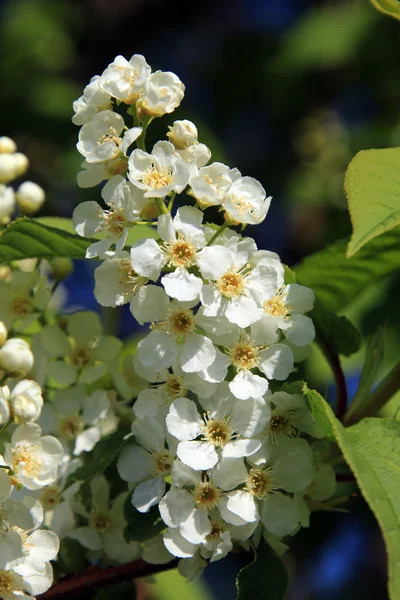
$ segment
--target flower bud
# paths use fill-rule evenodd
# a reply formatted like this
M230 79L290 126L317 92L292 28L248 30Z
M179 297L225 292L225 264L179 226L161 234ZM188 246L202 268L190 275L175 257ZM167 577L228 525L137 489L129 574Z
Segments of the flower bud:
M1 153L0 156L0 183L7 183L11 181L16 178L16 169L15 154Z
M4 322L0 321L0 346L3 346L6 341L8 336L8 332Z
M10 216L13 212L15 207L15 197L14 190L10 187L0 184L0 224L7 224L10 220Z
M15 173L14 178L20 177L21 176L26 173L29 167L29 161L27 157L23 153L17 152L16 153L12 155L12 157L14 161L14 165Z
M21 380L11 392L10 403L16 421L24 423L37 421L41 413L43 405L42 390L37 382L28 380Z
M73 272L74 268L73 262L68 258L64 258L56 258L51 262L52 274L55 280L60 281L64 280Z
M146 80L137 103L137 111L141 121L147 115L151 117L160 117L166 114L172 113L179 105L184 95L185 86L175 74L171 72L156 71L150 75Z
M187 120L179 120L174 122L172 126L169 127L170 131L166 134L172 144L174 145L177 150L183 150L196 143L198 138L198 134L196 126L191 121Z
M10 416L10 411L9 404L10 392L8 386L2 386L0 389L0 426L4 425L9 422Z
M4 136L0 136L0 153L12 154L12 153L16 152L17 147L15 143L11 138Z
M34 358L29 345L26 341L18 338L13 338L6 341L2 348L0 350L0 367L7 372L7 374L11 377L25 376L31 369L34 363Z
M40 209L43 204L45 200L45 193L43 189L38 185L30 181L26 181L20 185L16 193L17 202L20 209L24 214L32 214L36 212Z

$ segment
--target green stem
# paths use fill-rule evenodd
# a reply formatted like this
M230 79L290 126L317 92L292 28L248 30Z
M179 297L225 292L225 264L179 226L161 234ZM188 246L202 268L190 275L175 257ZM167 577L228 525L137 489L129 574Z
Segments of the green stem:
M155 203L157 207L159 214L159 215L164 214L169 214L169 211L163 199L161 198L155 198Z
M219 236L228 226L228 222L224 222L207 243L206 246L210 246Z
M176 196L176 192L174 191L172 191L171 195L167 208L168 212L171 212L174 202Z
M353 424L366 417L376 416L377 413L400 388L400 360L392 369L379 385L369 398L366 404L353 414L349 413L345 420L347 425Z

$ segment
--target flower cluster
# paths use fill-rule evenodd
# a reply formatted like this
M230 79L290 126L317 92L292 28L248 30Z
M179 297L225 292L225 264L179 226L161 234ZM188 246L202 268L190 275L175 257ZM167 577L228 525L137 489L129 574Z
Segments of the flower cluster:
M0 138L0 225L7 225L10 221L17 207L24 214L31 215L38 211L45 201L45 194L43 189L38 185L30 181L26 181L19 185L16 191L8 184L25 174L29 166L29 162L27 157L23 153L17 152L17 147L15 143L12 139L2 135Z
M260 183L221 163L211 161L211 151L199 141L196 125L186 120L174 121L163 139L146 151L146 132L153 119L172 112L183 99L184 86L174 73L153 72L143 57L136 54L128 61L119 55L100 76L94 77L74 105L74 122L81 127L77 149L86 158L77 183L86 188L106 180L101 193L104 205L88 200L74 210L73 223L78 234L99 239L88 247L87 256L102 259L95 272L95 296L101 305L115 307L129 303L131 313L140 325L149 324L150 330L139 342L131 369L146 382L133 405L132 441L123 448L116 465L121 478L130 485L132 506L141 514L157 507L166 530L143 545L143 557L150 562L167 562L174 556L181 558L180 569L189 578L199 574L208 562L223 558L235 546L257 545L263 536L275 549L283 549L282 538L307 525L312 500L327 500L335 490L335 474L313 440L324 437L302 394L293 392L282 383L293 373L295 362L303 357L315 335L313 321L307 314L313 309L314 291L285 278L285 269L276 253L258 249L253 239L238 232L234 227L260 224L265 219L271 200ZM154 226L152 237L145 235L131 246L128 233L144 225ZM221 226L208 222L208 207L218 207L223 217ZM124 124L131 118L133 127Z

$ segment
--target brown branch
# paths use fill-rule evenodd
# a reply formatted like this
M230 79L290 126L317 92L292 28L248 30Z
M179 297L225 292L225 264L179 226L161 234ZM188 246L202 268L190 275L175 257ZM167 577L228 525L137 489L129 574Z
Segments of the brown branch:
M342 421L347 410L348 399L347 398L347 388L345 376L341 365L339 357L332 349L328 342L318 333L317 334L316 340L329 364L332 370L336 386L336 415L338 419Z
M89 592L95 593L99 589L114 584L142 577L153 575L176 567L179 560L174 560L166 564L156 565L150 564L141 559L123 565L119 565L106 568L95 567L90 567L85 571L75 577L69 577L60 581L51 587L48 591L41 595L37 596L37 600L50 600L75 598Z

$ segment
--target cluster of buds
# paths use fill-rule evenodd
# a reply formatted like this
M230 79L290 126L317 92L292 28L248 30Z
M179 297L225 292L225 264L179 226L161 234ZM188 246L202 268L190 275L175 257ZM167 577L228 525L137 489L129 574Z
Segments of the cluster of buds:
M9 184L24 175L28 169L29 165L28 158L23 154L17 151L16 143L9 137L2 136L0 139L0 225L7 225L10 221L13 214L18 206L19 210L24 214L30 215L36 213L41 207L45 200L45 194L43 189L38 185L30 181L26 181L19 185L16 191Z
M330 465L322 460L317 440L324 437L302 394L289 392L283 385L293 371L295 362L303 358L315 336L314 324L307 314L313 309L314 291L298 284L285 282L285 271L277 253L258 249L253 239L242 235L232 227L261 224L272 201L259 182L224 164L211 161L211 151L199 141L196 125L186 120L175 121L149 153L146 149L146 132L153 119L172 112L183 99L184 86L174 73L152 72L144 57L135 54L130 61L118 56L101 75L94 77L74 105L74 122L81 126L77 149L86 158L77 182L84 188L108 180L101 193L105 205L92 201L82 203L74 210L73 223L79 236L102 236L87 249L87 257L102 259L95 273L95 296L101 305L114 307L129 303L131 313L140 325L150 324L150 332L139 342L131 369L148 383L133 404L132 432L136 441L123 448L117 464L120 476L133 489L132 506L142 514L158 506L166 530L143 545L143 557L150 562L166 562L179 556L181 571L190 578L199 574L208 562L221 559L235 546L257 545L263 537L276 549L283 548L282 539L308 524L311 502L329 499L335 489L335 475ZM154 238L143 238L127 249L128 232L145 224L156 227ZM223 225L210 224L207 209L216 206L223 214ZM124 123L129 117L133 121L131 129Z

